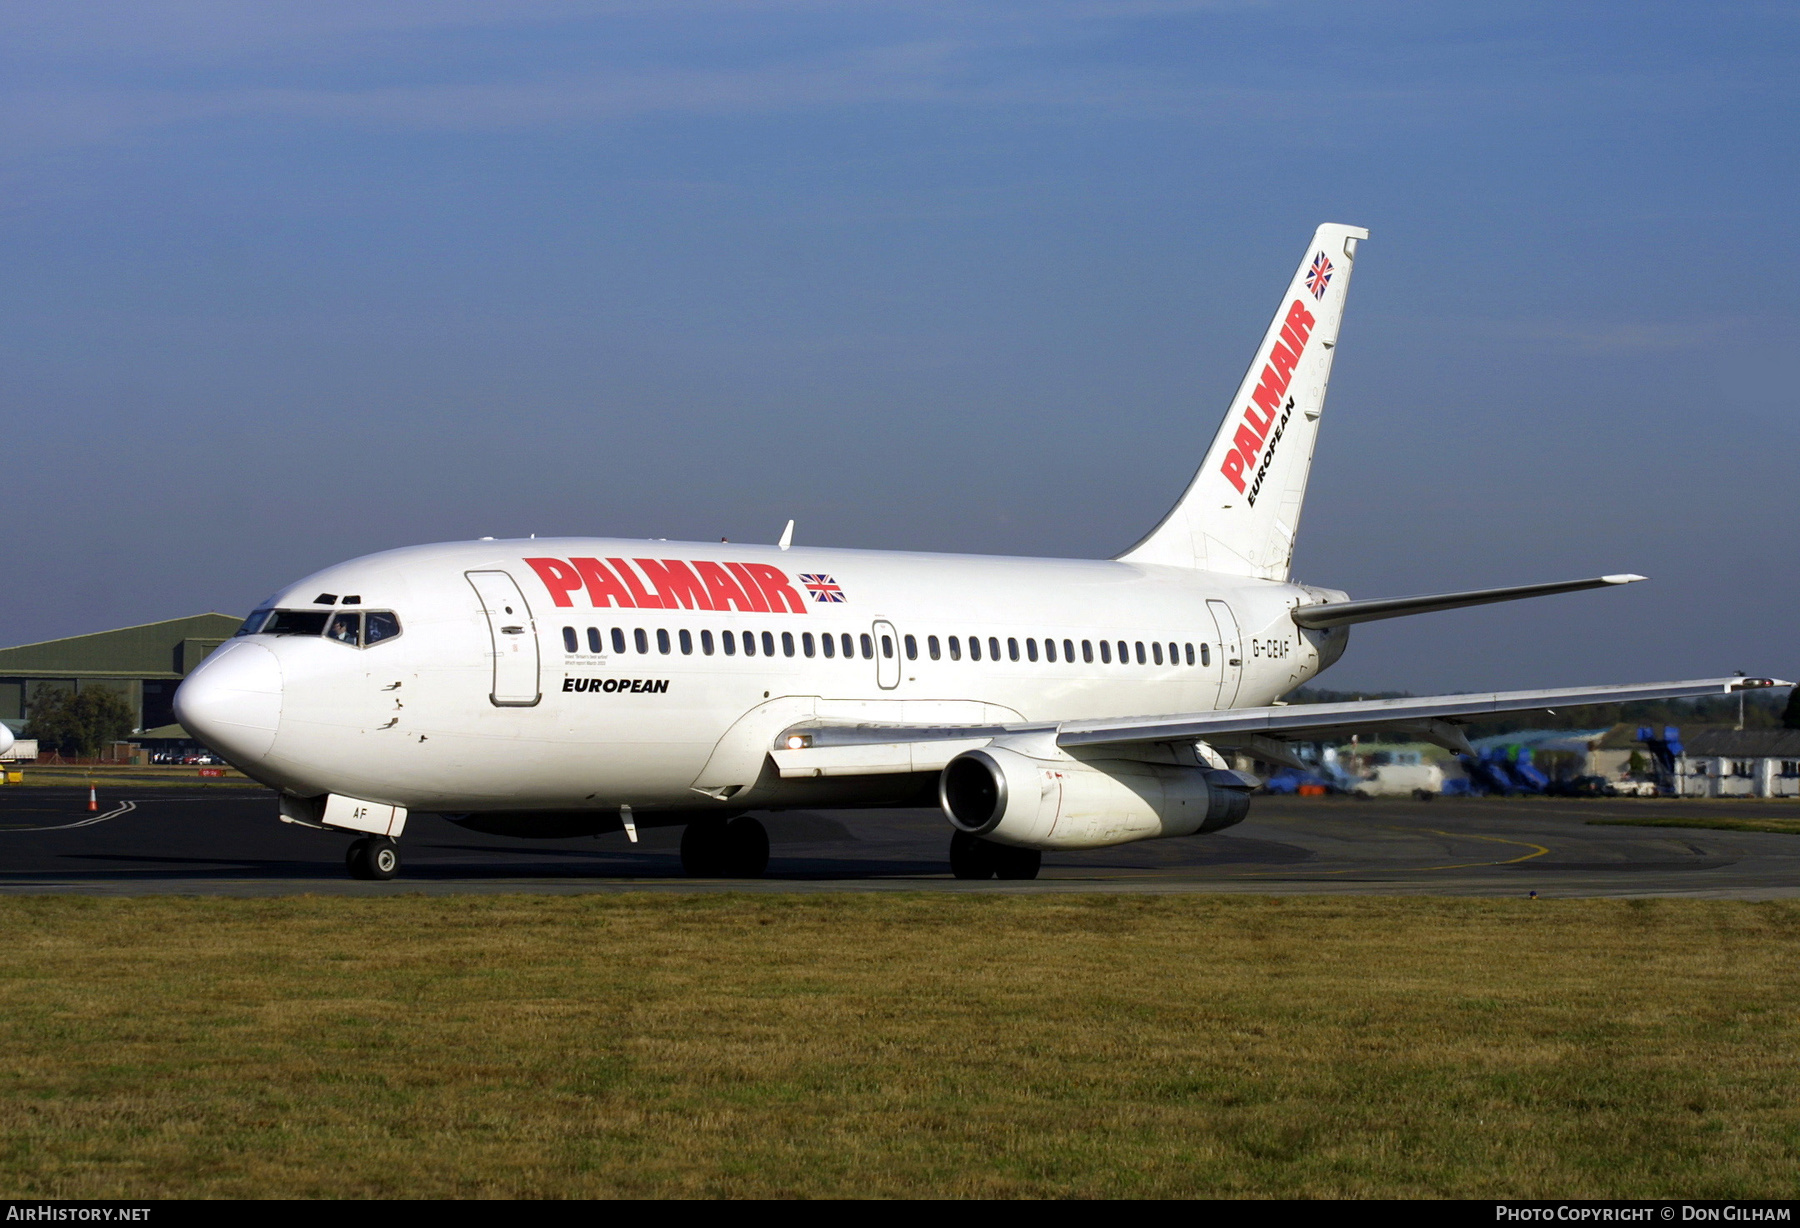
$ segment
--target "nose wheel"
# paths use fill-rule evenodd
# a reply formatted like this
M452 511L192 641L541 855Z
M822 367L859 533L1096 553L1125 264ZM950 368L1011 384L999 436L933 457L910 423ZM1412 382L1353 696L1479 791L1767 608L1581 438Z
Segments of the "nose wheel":
M397 843L386 837L372 837L355 840L350 846L346 858L347 867L351 877L360 880L386 881L395 877L400 866L400 861Z

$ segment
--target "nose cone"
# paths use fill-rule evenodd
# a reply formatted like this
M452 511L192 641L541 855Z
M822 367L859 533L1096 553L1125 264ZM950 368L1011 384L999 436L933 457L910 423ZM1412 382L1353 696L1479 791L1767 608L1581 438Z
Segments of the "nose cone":
M263 645L241 640L224 646L207 658L179 687L174 698L175 713L182 726L227 759L238 764L259 761L273 745L282 709L282 675L279 660Z

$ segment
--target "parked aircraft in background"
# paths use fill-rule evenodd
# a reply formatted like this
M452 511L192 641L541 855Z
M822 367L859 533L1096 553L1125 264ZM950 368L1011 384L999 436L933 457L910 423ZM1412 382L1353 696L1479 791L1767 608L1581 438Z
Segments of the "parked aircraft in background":
M274 594L182 684L174 701L181 724L248 775L278 790L285 818L358 834L347 857L353 875L391 878L409 812L437 812L482 833L553 837L682 824L682 861L691 874L760 875L769 847L755 809L941 806L951 827L950 864L958 877L1034 877L1042 852L1216 831L1242 820L1257 781L1228 767L1229 752L1293 763L1289 744L1388 728L1467 752L1460 723L1496 712L1716 693L1774 682L1743 677L1288 707L1277 700L1339 659L1354 623L1631 582L1636 575L1370 602L1289 579L1290 562L1361 228L1325 224L1309 242L1244 381L1186 493L1156 529L1113 561L1082 561L800 548L573 538L447 543L388 551L324 569Z

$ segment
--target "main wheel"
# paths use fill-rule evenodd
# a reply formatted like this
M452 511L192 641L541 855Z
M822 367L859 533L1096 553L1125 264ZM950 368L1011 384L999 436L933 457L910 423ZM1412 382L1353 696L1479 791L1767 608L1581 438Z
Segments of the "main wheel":
M718 818L703 818L689 823L683 832L680 849L683 870L689 877L718 877L726 873L728 839L726 822Z
M352 842L346 853L346 869L353 879L364 879L368 877L364 870L364 859L369 841L365 838L361 838Z
M1032 880L1037 877L1041 866L1042 854L1040 850L1005 846L993 846L995 853L996 875L1001 880Z
M949 856L953 876L958 879L983 880L994 878L997 868L995 850L999 847L961 830L952 834Z
M725 825L724 842L725 876L743 878L760 878L766 872L770 855L770 846L766 828L757 820L748 816L740 816L731 820Z
M387 837L373 837L353 843L350 856L351 872L354 877L365 880L386 881L395 877L400 866L397 843Z

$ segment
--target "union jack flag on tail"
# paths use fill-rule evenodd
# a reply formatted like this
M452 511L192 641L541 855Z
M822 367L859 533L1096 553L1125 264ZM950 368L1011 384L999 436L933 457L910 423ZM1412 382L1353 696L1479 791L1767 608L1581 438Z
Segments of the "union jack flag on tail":
M844 603L846 598L842 590L831 576L823 574L801 574L797 577L815 601L821 603Z
M1322 251L1317 253L1307 276L1307 287L1314 295L1315 299L1321 299L1333 274L1333 265Z

